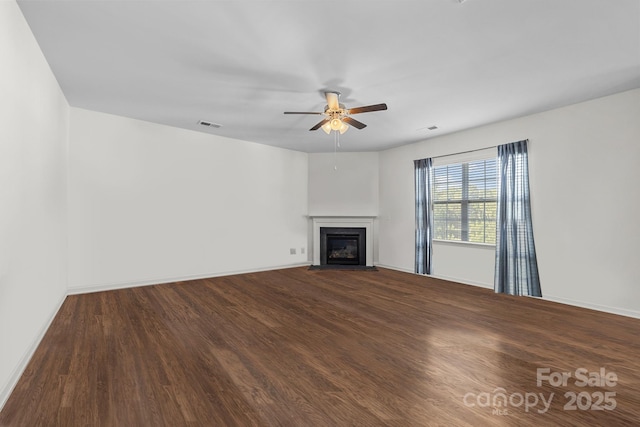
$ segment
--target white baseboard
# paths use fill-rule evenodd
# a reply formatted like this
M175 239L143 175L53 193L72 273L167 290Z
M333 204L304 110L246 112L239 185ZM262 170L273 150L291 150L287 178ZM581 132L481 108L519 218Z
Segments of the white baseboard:
M25 352L19 362L15 367L8 381L0 392L0 412L9 398L13 390L17 384L32 357L56 316L67 296L65 293L56 305L55 309L50 314L46 323L41 328L35 340L31 344Z
M413 270L397 267L383 264L379 263L374 263L375 266L378 267L393 270L408 273L412 274L416 274Z
M546 295L543 291L542 300L545 300L578 307L629 317L640 319L640 313L639 311L601 305L559 297ZM493 289L493 285L475 283L453 278L441 276L429 275L425 277L430 277L478 287ZM412 270L379 264L375 265L380 267L412 274L416 274Z
M108 283L68 288L67 294L72 295L98 292L136 287L146 286L167 283L179 282L203 279L214 277L226 276L276 270L308 266L312 264L309 262L297 263L279 266L243 270L227 271L211 273L205 273L193 275L174 277L163 277L143 279L133 281Z
M454 278L445 276L431 275L427 276L430 277L443 280L462 284L467 285L493 290L493 285L491 284L486 284L475 282L468 281L463 279Z
M493 289L493 285L487 284L483 284L475 282L468 281L461 279L444 276L434 275L421 275L423 276L436 279L442 280L473 286L485 288L489 289ZM377 267L385 268L397 271L413 274L418 274L413 271L408 269L389 266L381 264L376 264Z
M635 310L631 310L627 309L596 304L573 300L560 297L545 295L543 291L543 295L542 299L545 300L578 307L585 308L608 313L629 317L636 318L640 319L640 312Z

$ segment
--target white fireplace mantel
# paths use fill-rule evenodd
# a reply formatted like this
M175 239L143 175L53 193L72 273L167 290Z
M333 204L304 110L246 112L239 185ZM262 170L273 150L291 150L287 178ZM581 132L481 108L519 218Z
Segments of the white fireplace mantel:
M365 228L366 232L366 266L373 266L373 258L374 244L373 227L375 216L333 216L321 215L323 216L310 215L313 225L312 235L313 241L313 265L320 265L320 227L334 227L343 228L354 227Z

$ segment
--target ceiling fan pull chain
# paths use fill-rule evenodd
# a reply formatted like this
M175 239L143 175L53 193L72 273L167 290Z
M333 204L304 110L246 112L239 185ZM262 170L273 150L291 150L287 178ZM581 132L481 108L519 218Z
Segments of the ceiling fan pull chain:
M338 132L336 131L334 131L334 171L337 171L337 155L338 137Z

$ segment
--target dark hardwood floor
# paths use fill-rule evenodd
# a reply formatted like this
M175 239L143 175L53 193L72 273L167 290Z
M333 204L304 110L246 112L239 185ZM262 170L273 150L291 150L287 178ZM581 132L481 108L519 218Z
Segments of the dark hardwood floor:
M489 290L383 269L376 271L337 271L298 268L81 295L69 295L0 415L0 426L482 426L581 426L637 426L640 422L640 320L622 317L533 299L497 295ZM548 369L545 379L537 385L537 369ZM583 375L589 377L592 385L580 386ZM572 374L562 385L562 371Z

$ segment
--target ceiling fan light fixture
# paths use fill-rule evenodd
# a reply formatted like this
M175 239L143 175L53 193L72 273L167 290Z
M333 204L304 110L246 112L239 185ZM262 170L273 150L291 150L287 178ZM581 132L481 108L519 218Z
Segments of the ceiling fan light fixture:
M338 131L342 128L343 124L343 122L338 118L334 118L329 122L332 130Z
M321 128L326 134L330 134L333 129L341 134L344 134L349 128L349 126L345 123L339 119L334 119L330 121L321 126ZM336 128L335 130L334 126L338 126L337 130Z

